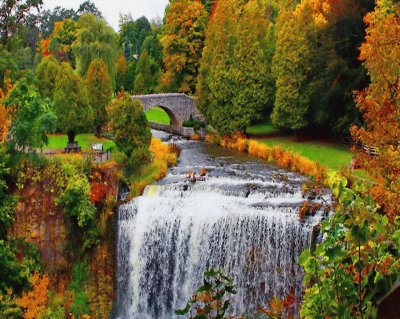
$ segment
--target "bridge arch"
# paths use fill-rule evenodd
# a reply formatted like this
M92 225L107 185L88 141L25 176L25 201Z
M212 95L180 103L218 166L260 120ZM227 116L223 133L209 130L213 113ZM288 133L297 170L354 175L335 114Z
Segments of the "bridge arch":
M145 112L157 106L161 107L169 116L173 127L181 127L184 121L190 118L190 116L201 119L201 116L195 106L195 102L193 98L185 94L173 93L169 93L167 94L160 94L138 95L132 96L133 99L138 99L143 106Z

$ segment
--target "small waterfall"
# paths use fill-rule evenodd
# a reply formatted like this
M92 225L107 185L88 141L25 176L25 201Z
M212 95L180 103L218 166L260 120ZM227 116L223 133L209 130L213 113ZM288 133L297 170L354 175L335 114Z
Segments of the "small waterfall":
M133 319L175 319L174 310L183 306L202 282L203 272L211 267L222 269L236 282L238 292L232 303L232 313L239 315L246 311L255 312L258 306L266 304L272 296L285 297L293 288L299 299L302 292L302 272L297 263L298 255L306 248L310 248L313 226L320 222L320 216L311 217L305 222L299 222L298 207L304 202L300 190L305 179L292 174L279 171L259 162L216 156L198 142L189 142L184 146L180 163L161 183L146 188L144 195L119 208L118 257L116 318ZM189 167L199 167L205 163L210 173L206 179L193 184L185 180L185 173Z

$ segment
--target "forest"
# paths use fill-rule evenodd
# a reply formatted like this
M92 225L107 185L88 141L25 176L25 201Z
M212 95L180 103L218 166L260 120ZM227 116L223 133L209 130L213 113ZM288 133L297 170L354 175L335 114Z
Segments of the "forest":
M130 199L143 193L146 186L163 177L179 159L179 149L152 137L149 122L153 121L133 95L168 93L183 93L193 97L205 123L187 119L188 126L204 125L208 131L207 142L244 152L309 178L313 182L303 193L309 197L320 188L330 188L335 201L326 209L333 212L320 225L323 240L313 249L306 249L297 260L304 270L304 293L299 313L294 313L292 297L267 299L260 307L258 318L383 318L378 309L382 301L400 282L400 3L391 0L169 0L163 18L150 20L144 16L136 19L129 13L120 13L119 31L113 30L93 1L85 1L75 10L58 6L54 10L41 9L45 0L5 0L0 3L0 269L0 318L110 318L115 296L115 229L118 189L130 188ZM210 270L205 274L209 280L177 314L194 318L228 318L229 295L235 293L233 281L218 270ZM279 144L269 145L248 133L259 124L296 143L318 140L336 145L346 140L344 165L325 165L327 158L337 156L328 149L314 150L325 158L320 161ZM89 144L100 142L106 146L112 157L108 162L95 163ZM313 214L310 201L299 208L299 218ZM82 150L80 154L64 154L64 149Z

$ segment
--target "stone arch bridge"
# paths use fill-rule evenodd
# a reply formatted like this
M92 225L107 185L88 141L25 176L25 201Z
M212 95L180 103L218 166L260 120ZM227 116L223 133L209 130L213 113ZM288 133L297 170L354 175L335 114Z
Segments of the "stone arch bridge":
M183 122L192 117L200 120L202 117L199 112L195 106L195 102L193 98L185 94L175 93L168 93L164 94L135 95L131 98L140 100L145 112L157 106L161 107L169 116L173 127L182 127Z

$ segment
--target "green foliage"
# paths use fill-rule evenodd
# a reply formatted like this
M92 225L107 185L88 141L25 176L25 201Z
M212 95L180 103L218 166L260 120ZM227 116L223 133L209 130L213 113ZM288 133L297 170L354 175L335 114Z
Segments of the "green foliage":
M204 273L204 281L203 286L200 287L188 302L185 308L176 310L174 314L183 315L190 319L221 319L228 318L224 315L230 304L230 295L236 294L235 287L231 279L223 274L220 270L210 269Z
M115 88L116 68L116 61L118 56L117 37L114 30L110 27L104 19L100 19L93 15L89 14L86 14L81 16L78 22L79 31L77 37L77 38L72 47L76 58L77 70L82 77L86 76L89 67L92 61L96 59L102 59L107 66L108 71L113 88Z
M191 115L189 119L184 121L182 125L184 127L191 127L195 129L195 131L197 131L201 128L205 128L206 124L195 119L194 119Z
M266 3L258 1L250 1L246 4L242 1L226 1L219 1L214 17L210 23L199 73L199 82L197 87L198 107L211 125L223 134L243 131L253 122L261 118L263 112L268 113L272 108L275 93L274 82L271 71L275 32L273 19L268 14Z
M127 16L123 16L120 22L120 29L118 37L118 42L121 47L127 45L129 53L138 54L142 51L142 47L145 40L152 32L150 23L147 18L143 16L134 21L130 15L125 15ZM132 56L126 56L127 60L130 61L132 58Z
M145 50L141 55L137 63L136 72L136 77L134 85L134 94L147 94L152 92L154 84L153 78L151 70L151 62L148 54Z
M277 127L298 130L306 126L308 123L306 116L310 101L310 93L307 86L307 81L310 74L310 67L316 44L316 33L313 21L313 16L310 14L311 8L306 4L293 12L289 9L281 13L277 26L277 37L276 50L273 62L273 69L276 80L277 91L275 104L271 118L273 125Z
M22 309L16 304L16 296L14 295L13 294L11 289L9 289L6 293L0 292L0 316L1 318L10 319L17 319L21 318L22 313Z
M100 137L101 130L103 126L107 123L107 115L106 106L110 101L112 97L112 89L109 75L108 73L106 64L100 59L95 59L97 60L93 60L89 67L86 78L86 84L89 103L91 106L94 113L94 124L96 131L96 135Z
M2 1L0 8L0 12L3 12L0 16L0 39L2 44L6 45L10 37L16 34L23 25L23 23L27 21L29 15L32 9L39 11L41 6L44 2L41 0L16 0L12 1Z
M0 293L5 293L12 287L13 292L18 293L29 287L29 276L35 272L41 272L42 268L40 261L40 252L36 245L26 243L21 240L14 240L10 241L0 240L0 267L2 270L0 274ZM17 256L23 256L23 258L17 258Z
M130 167L135 170L147 162L150 158L148 149L151 141L151 133L147 119L142 106L139 100L132 100L131 96L125 93L120 93L116 99L114 99L108 107L109 118L110 118L109 126L114 136L115 143L119 149L125 153L129 160Z
M16 202L14 198L7 192L7 185L6 180L9 176L9 172L8 163L10 160L10 158L6 151L5 145L0 144L0 239L5 239L7 234L7 229L12 223L14 219L14 214Z
M35 84L39 91L42 97L52 99L53 97L57 76L60 70L60 66L57 60L52 56L47 57L43 58L37 67L35 74Z
M9 134L11 138L10 143L15 146L24 150L27 149L42 148L48 142L47 133L55 132L56 122L57 118L51 110L51 105L49 100L44 100L33 86L29 85L26 79L22 79L11 91L10 94L5 103L6 107L10 109L10 113L13 119L11 125Z
M141 51L142 52L146 51L159 67L161 68L163 64L163 48L160 42L159 37L159 30L161 29L156 29L158 30L154 31L149 35L145 38Z
M321 224L325 240L313 251L305 250L299 258L300 265L304 267L306 273L305 278L306 290L301 311L302 318L319 318L336 317L340 318L371 317L376 317L376 308L379 300L389 292L400 274L400 243L399 218L392 222L380 212L378 207L369 195L364 195L365 189L364 185L353 185L351 189L347 187L349 182L345 177L341 177L334 173L330 173L328 183L339 203L335 214Z
M70 287L71 292L72 290L73 297L73 301L71 305L71 312L75 318L79 318L83 315L89 315L90 311L89 306L89 301L88 296L86 291L86 287L88 282L89 276L88 270L86 262L82 262L74 265L73 270L73 276L72 281Z
M66 311L64 307L65 302L65 298L62 296L55 293L50 292L49 294L49 298L48 307L45 312L40 319L65 319L65 313Z
M127 92L133 92L134 90L134 84L136 77L136 73L137 61L134 59L128 63L127 68L124 79L124 90Z
M86 176L75 176L69 180L67 187L63 196L62 201L64 204L67 211L68 216L72 218L76 219L77 225L82 228L87 227L96 217L96 208L90 201L90 186Z
M58 117L58 129L63 132L68 134L70 142L74 142L75 135L81 132L87 132L92 128L93 122L93 111L89 103L84 83L77 73L72 68L69 63L63 63L61 66L62 71L60 72L56 82L56 85L54 95L54 105L57 117Z

